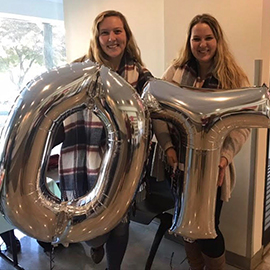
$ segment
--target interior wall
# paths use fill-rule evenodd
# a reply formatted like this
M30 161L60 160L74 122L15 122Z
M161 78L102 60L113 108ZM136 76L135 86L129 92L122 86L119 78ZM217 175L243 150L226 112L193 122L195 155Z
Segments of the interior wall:
M70 0L64 0L64 14L66 29L67 29L66 36L67 53L68 61L71 61L81 56L87 52L89 46L89 42L91 34L92 23L95 17L101 12L105 10L112 9L120 11L126 18L137 42L142 54L142 59L146 66L151 71L153 75L159 77L164 72L164 41L163 0L150 0L146 1L140 0L133 1L117 0L82 0L78 1Z
M185 38L188 25L191 20L196 14L209 13L216 17L224 31L226 37L234 55L239 63L244 69L252 81L253 78L254 59L261 58L261 42L262 38L261 34L262 12L262 0L240 0L236 2L232 0L223 0L219 1L207 0L200 1L194 0L166 0L166 3L164 7L165 13L164 19L165 21L165 64L169 63L183 45Z

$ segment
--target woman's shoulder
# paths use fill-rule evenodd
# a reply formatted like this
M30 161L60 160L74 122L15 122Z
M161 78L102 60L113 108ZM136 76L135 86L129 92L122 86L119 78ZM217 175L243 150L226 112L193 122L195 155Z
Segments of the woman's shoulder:
M163 81L164 80L178 84L180 83L182 76L183 72L183 68L179 67L176 67L176 66L172 64L167 68L162 77Z
M138 72L140 77L142 77L140 76L146 77L148 78L153 77L153 76L149 69L142 63L142 64L138 62L135 58L133 61L133 63L135 66Z
M81 62L83 62L87 60L87 58L88 60L87 55L85 55L72 61L72 63Z

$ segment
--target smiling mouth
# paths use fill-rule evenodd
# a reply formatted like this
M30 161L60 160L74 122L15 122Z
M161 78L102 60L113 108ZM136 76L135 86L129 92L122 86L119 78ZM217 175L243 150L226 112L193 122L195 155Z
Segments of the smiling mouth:
M110 49L114 49L118 47L120 45L116 44L112 44L114 45L108 45L107 47Z
M201 50L197 52L201 53L199 54L208 54L209 52L209 50L202 50L204 51Z

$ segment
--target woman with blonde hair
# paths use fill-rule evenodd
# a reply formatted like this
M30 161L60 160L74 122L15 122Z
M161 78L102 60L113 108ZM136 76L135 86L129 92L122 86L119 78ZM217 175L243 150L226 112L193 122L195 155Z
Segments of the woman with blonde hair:
M243 70L239 67L229 49L222 30L217 20L212 16L208 14L202 14L194 17L189 25L186 41L183 50L180 51L179 55L173 62L163 75L163 79L180 86L189 86L208 89L228 89L244 87L249 85L248 79ZM225 245L223 236L219 228L219 222L223 201L228 201L235 183L235 170L233 162L233 157L238 153L248 137L250 131L247 129L240 129L231 131L224 141L221 151L217 189L215 220L215 227L217 234L216 239L199 239L195 241L188 239L184 239L186 253L191 270L221 270L225 269ZM164 136L164 132L168 133L167 125L161 131L161 126L159 122L159 127L156 127L156 135L159 142L166 154L168 162L171 166L178 162L176 152L170 138L174 133L170 136Z
M88 59L111 68L118 73L133 86L134 86L139 93L141 93L144 84L149 77L152 77L151 73L145 68L141 58L141 53L126 19L122 13L114 10L109 10L101 13L94 19L92 30L92 39L91 37L88 53L74 62L81 62ZM123 29L115 28L114 33L118 40L112 40L107 29L100 29L100 26L104 23L104 19L110 23L111 18L116 18L119 23L121 20L122 28ZM115 48L109 46L110 42L113 45L116 41ZM122 40L122 34L124 34L124 40ZM132 77L134 77L134 82L132 78Z
M230 89L237 88L249 85L249 81L246 75L240 66L236 62L232 54L229 49L228 43L225 39L223 32L217 20L212 16L208 14L196 15L189 25L186 41L183 50L180 50L178 57L173 62L171 67L167 71L164 76L169 76L174 69L179 69L178 72L186 67L188 62L196 63L196 67L200 80L204 80L211 73L218 81L218 88L223 89ZM213 50L208 54L202 50L203 46L200 42L200 37L194 37L194 27L198 29L198 24L206 27L211 29L212 35L207 36L204 44L214 44ZM183 86L185 83L180 82ZM206 51L210 49L206 47ZM192 85L196 87L196 84Z
M102 158L102 152L101 150L106 142L104 129L102 123L98 117L86 109L72 115L65 119L64 124L64 135L59 164L60 168L59 172L60 176L60 187L63 199L73 199L83 195L91 190L95 184ZM88 53L73 62L81 62L89 60L108 67L119 74L141 94L143 86L152 75L143 65L138 47L125 17L120 12L113 10L109 10L101 13L94 19L92 30L92 36ZM120 223L112 230L108 233L87 242L91 247L91 254L92 258L95 263L100 263L104 255L104 250L103 246L106 242L107 269L112 270L120 270L122 261L127 247L129 232L129 215L127 214ZM73 157L81 157L76 159Z

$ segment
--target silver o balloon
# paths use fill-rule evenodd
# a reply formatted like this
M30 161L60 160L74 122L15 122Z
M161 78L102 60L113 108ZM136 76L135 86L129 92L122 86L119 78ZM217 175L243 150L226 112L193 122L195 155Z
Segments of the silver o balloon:
M21 93L13 107L1 136L0 154L1 186L1 206L6 219L21 231L34 238L47 242L67 244L71 242L78 242L92 239L109 231L120 222L127 211L136 191L142 173L148 150L149 130L147 111L136 91L121 77L104 66L99 66L89 61L84 63L76 63L47 72L28 83ZM101 166L96 185L88 194L72 201L62 201L49 191L45 177L50 154L57 128L67 116L74 112L88 108L100 118L104 125L107 135L107 148Z
M170 231L192 239L216 238L214 217L218 174L218 167L220 159L220 152L225 138L231 130L241 128L266 128L270 127L269 115L270 110L269 103L268 89L265 87L228 90L199 89L197 88L183 88L161 80L154 79L146 85L142 98L148 107L152 118L164 120L170 122L176 127L180 134L184 151L178 155L184 155L185 165L183 188L180 192L181 205L179 210L175 210L174 221Z

